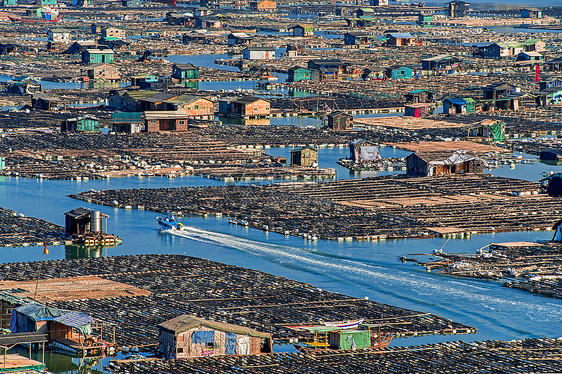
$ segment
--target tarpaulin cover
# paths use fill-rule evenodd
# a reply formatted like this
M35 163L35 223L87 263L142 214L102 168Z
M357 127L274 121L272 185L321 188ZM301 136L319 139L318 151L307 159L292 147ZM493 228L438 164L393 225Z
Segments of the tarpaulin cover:
M26 316L36 321L51 320L69 312L66 310L46 306L41 304L35 303L28 303L13 310L22 315Z
M75 328L82 332L83 334L87 335L91 334L91 326L90 324L94 322L93 318L84 313L78 312L69 312L65 314L54 319L53 320L66 326Z
M237 335L234 333L226 333L226 341L225 346L226 350L225 353L231 355L235 355L236 353L236 347Z
M500 122L496 122L496 124L492 125L489 126L490 131L493 135L493 137L494 141L498 141L503 142L504 140L504 125Z
M192 341L193 343L204 344L214 343L214 331L196 331L192 333Z
M50 320L69 312L68 311L43 305L36 303L28 303L12 310L12 315L10 323L10 328L13 333L21 332L36 331L36 322Z

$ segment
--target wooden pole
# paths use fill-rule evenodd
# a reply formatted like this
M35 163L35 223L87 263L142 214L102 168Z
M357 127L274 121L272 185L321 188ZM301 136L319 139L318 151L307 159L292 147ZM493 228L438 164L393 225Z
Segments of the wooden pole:
M33 299L36 300L36 297L38 289L39 280L41 273L44 260L45 252L45 250L44 249L42 256L41 262L39 270L37 277L36 286ZM46 248L46 243L44 243L45 245Z

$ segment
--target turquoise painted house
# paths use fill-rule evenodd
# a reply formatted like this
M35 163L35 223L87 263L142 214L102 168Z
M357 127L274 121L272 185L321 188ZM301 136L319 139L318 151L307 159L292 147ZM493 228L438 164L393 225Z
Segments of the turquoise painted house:
M385 77L389 79L409 79L413 78L413 72L411 68L410 67L400 66L394 66L386 68L385 73Z
M188 63L186 64L174 64L172 71L172 78L182 80L186 80L199 79L199 68L192 64Z
M93 116L89 115L85 115L83 116L69 119L65 120L61 123L61 132L95 132L100 131L99 124L99 119Z
M82 54L82 62L87 64L108 63L114 63L114 51L110 49L86 49Z
M305 80L311 80L311 70L298 66L297 66L290 68L288 71L288 76L287 81L290 82L297 82Z
M57 5L57 0L37 0L36 5L39 6L52 6Z
M2 0L2 6L6 7L7 6L16 6L18 4L17 0Z

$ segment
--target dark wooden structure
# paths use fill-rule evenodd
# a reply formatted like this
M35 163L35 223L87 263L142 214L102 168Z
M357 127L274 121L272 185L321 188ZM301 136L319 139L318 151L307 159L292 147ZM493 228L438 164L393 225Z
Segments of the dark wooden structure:
M327 115L328 128L329 128L335 131L347 131L353 129L353 121L354 117L353 116L342 111L334 111Z
M318 151L315 147L309 146L305 146L307 147L296 148L290 151L291 155L291 166L314 167L318 166Z
M413 153L406 157L407 176L419 176L423 177L430 176L436 176L450 174L454 174L483 173L485 164L484 160L481 159L472 152L464 150L460 150L452 153L448 152L435 152Z

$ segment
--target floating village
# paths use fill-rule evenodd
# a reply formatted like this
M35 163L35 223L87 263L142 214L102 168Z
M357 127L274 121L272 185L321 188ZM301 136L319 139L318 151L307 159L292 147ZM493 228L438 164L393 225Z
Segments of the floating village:
M0 0L0 373L335 373L562 373L562 1L457 1L359 0L352 1L220 0Z

